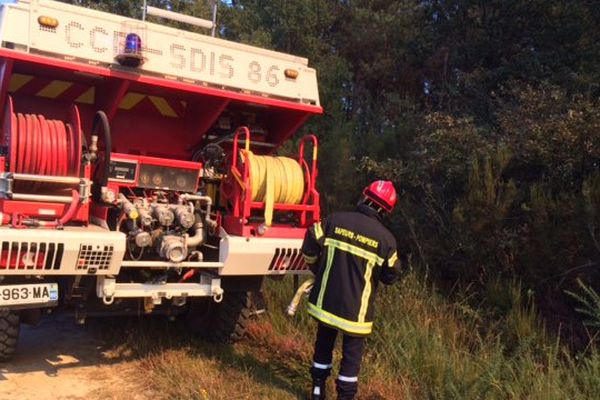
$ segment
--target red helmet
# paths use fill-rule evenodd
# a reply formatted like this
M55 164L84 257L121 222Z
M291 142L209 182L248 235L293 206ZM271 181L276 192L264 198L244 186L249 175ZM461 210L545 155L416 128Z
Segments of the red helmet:
M363 190L363 195L388 213L392 211L396 203L397 198L396 191L391 181L378 180L373 182Z

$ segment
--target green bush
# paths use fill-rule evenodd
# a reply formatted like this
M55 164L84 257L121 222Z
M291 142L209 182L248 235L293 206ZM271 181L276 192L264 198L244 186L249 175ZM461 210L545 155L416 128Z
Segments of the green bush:
M571 94L552 84L529 85L513 82L496 95L495 125L485 126L472 119L435 113L425 116L409 151L380 161L371 157L364 157L358 170L373 178L382 176L394 179L400 191L398 213L389 221L399 240L401 252L411 254L418 265L422 265L442 288L479 286L477 301L485 301L485 288L489 281L520 281L524 290L536 293L535 300L553 328L568 320L578 320L572 301L563 291L576 289L576 278L585 278L591 282L599 282L597 264L600 253L598 234L600 223L600 101ZM564 335L580 337L580 344L585 345L585 332L577 327L579 333L563 331Z

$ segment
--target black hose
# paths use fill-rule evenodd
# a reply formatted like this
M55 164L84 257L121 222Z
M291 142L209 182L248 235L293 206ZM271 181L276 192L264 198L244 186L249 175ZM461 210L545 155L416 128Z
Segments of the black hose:
M104 173L99 183L102 188L107 185L109 175L112 145L110 126L107 115L102 111L97 111L94 117L91 134L93 135L97 133L97 129L100 122L102 124L102 128L104 140Z

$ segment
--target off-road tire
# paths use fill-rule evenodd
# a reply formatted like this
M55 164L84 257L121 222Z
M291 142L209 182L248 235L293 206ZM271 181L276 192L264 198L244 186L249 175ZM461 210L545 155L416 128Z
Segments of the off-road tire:
M229 343L238 341L244 338L251 315L249 307L249 298L247 292L237 292L229 291L224 294L223 299L220 303L216 303L210 299L206 299L209 303L199 302L192 306L187 317L187 324L189 329L194 333L200 334L206 340L219 343Z
M214 342L233 342L241 340L244 338L251 315L249 307L249 300L247 292L230 292L225 294L221 303L217 303L214 309L213 322L212 326L207 332L207 339Z
M4 362L9 361L14 355L16 351L19 334L20 322L19 314L17 312L6 309L0 309L0 362Z

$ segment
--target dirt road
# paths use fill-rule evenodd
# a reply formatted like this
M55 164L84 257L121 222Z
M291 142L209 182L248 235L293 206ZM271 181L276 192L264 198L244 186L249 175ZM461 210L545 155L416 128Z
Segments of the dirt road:
M127 351L109 344L99 334L97 325L76 326L71 318L60 316L56 318L44 319L38 327L22 326L18 353L12 362L0 365L0 400L74 400L78 399L95 400L103 399L118 400L144 400L150 397L132 377L138 363Z

